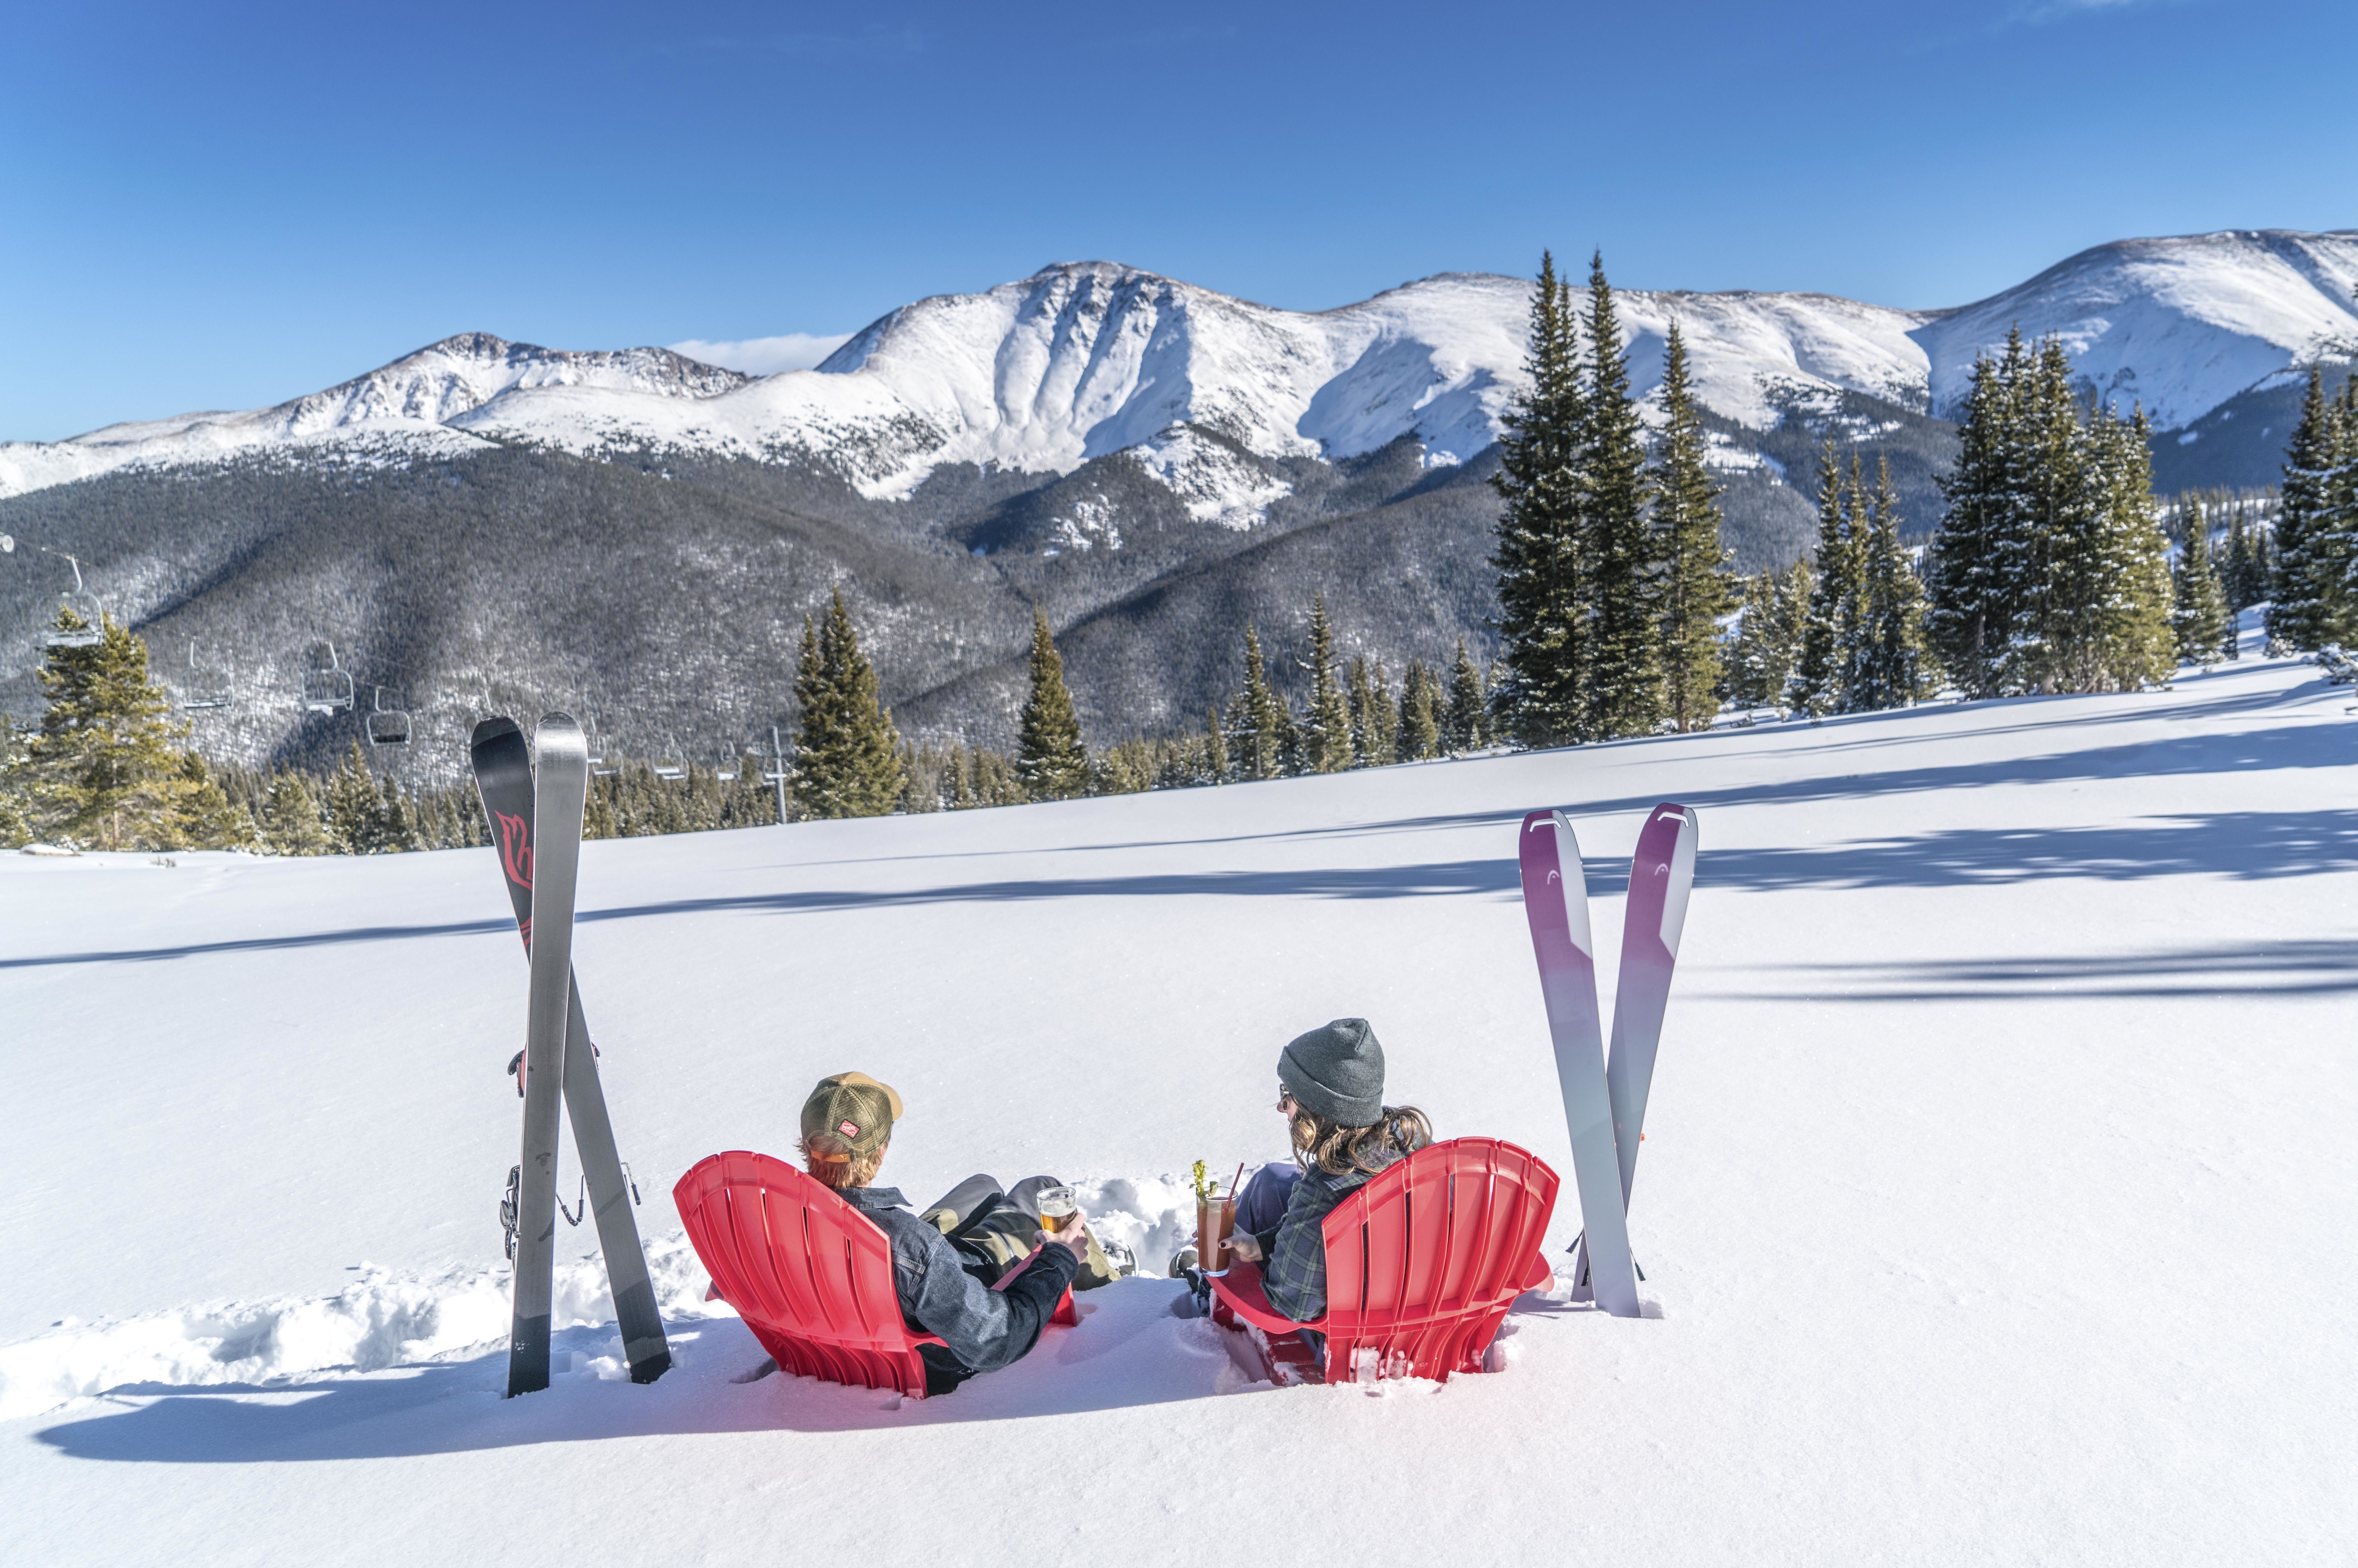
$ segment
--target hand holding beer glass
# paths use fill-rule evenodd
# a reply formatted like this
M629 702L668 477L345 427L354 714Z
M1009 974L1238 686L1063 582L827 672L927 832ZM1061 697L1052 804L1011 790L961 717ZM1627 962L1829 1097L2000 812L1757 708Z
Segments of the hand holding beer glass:
M1053 1186L1043 1189L1038 1195L1042 1243L1065 1246L1078 1259L1086 1260L1088 1238L1086 1217L1078 1209L1076 1193L1071 1186Z

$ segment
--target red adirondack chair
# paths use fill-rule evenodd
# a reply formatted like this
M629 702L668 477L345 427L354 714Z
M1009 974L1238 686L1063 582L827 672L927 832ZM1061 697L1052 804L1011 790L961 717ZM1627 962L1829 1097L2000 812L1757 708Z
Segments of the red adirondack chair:
M924 1398L926 1375L917 1346L944 1341L908 1328L898 1306L888 1238L875 1223L805 1173L767 1155L740 1151L712 1155L694 1165L675 1186L674 1196L692 1244L712 1278L715 1295L735 1308L780 1368L799 1374ZM1078 1320L1068 1289L1052 1321L1071 1325Z
M1499 1140L1472 1137L1432 1144L1384 1170L1340 1201L1323 1222L1327 1273L1327 1308L1322 1319L1298 1324L1270 1306L1257 1265L1238 1261L1210 1281L1220 1303L1275 1340L1306 1328L1326 1335L1325 1373L1329 1381L1343 1381L1371 1350L1380 1376L1412 1375L1444 1381L1455 1371L1477 1371L1508 1307L1521 1292L1545 1286L1552 1271L1541 1251L1560 1180L1550 1167L1527 1151Z

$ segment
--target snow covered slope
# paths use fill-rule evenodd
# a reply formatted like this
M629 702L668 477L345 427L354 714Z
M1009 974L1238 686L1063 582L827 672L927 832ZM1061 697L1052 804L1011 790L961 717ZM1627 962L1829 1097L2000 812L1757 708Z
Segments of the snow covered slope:
M2031 340L2059 337L2082 377L2124 409L2139 399L2158 430L2180 428L2239 393L2269 385L2320 357L2345 360L2358 354L2358 232L2309 234L2275 231L2234 231L2183 238L2124 241L2087 250L2013 289L1941 317L1913 334L1929 353L1935 410L1952 416L1962 404L1974 354L2001 345L2011 326Z
M0 1506L10 1563L473 1562L502 1542L573 1568L795 1555L883 1563L995 1561L1018 1539L1142 1564L1200 1563L1212 1536L1282 1542L1288 1561L1360 1563L1373 1530L1401 1561L1858 1563L2342 1562L2357 1532L2358 1339L2350 1332L2358 1074L2347 1018L2358 975L2358 729L2309 667L2256 656L2147 695L1964 705L1217 789L588 846L579 979L681 1365L649 1389L624 1383L587 1231L567 1231L555 1388L505 1401L497 1199L517 1138L510 1079L526 976L489 850L280 863L219 856L0 859ZM1370 1016L1388 1049L1390 1090L1451 1134L1507 1136L1567 1169L1546 1029L1516 887L1515 819L1534 804L1565 805L1591 857L1600 976L1615 974L1622 871L1648 806L1668 797L1700 808L1703 847L1631 1217L1652 1314L1627 1322L1532 1296L1509 1319L1502 1373L1387 1391L1252 1387L1167 1280L1114 1285L1016 1367L920 1403L773 1374L741 1324L705 1304L666 1193L693 1160L724 1147L786 1148L808 1083L856 1065L907 1098L883 1177L922 1203L973 1170L1073 1178L1094 1218L1158 1261L1175 1238L1183 1171L1281 1153L1270 1064L1291 1033L1339 1014ZM1567 1189L1551 1244L1579 1227Z
M1179 423L1209 428L1262 457L1351 457L1412 433L1434 463L1462 462L1496 438L1502 412L1520 384L1529 283L1501 276L1444 274L1323 314L1277 310L1130 267L1098 262L1060 265L978 294L933 297L898 308L853 337L818 367L755 380L656 349L563 354L476 334L449 340L344 385L268 410L114 427L62 443L0 445L0 496L130 464L201 461L266 447L341 439L398 446L440 430L533 441L587 455L654 448L815 466L841 474L871 497L903 497L942 463L993 464L1045 475L1159 439ZM2143 400L2162 428L2172 428L2319 354L2349 354L2357 340L2358 233L2236 232L2106 244L1980 304L1948 312L1905 311L1812 294L1625 292L1624 328L1640 392L1659 382L1661 337L1675 318L1690 340L1701 395L1713 409L1756 430L1770 427L1795 400L1853 390L1918 410L1952 411L1974 356L2002 341L2009 327L2061 336L2093 385Z

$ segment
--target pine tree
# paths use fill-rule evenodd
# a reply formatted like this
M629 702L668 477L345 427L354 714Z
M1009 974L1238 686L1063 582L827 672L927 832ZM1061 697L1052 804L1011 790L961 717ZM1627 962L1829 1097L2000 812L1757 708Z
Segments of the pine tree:
M382 797L360 741L355 740L334 773L330 775L324 790L322 814L332 846L337 853L351 855L378 854L389 847Z
M274 775L269 789L265 825L267 845L279 855L319 855L331 852L334 847L304 774L294 772L283 772Z
M1855 712L1907 707L1927 694L1930 687L1922 630L1924 596L1900 536L1897 497L1887 460L1878 460L1877 486L1865 499L1866 533L1864 541L1857 655L1852 666L1849 708Z
M1368 665L1364 655L1354 655L1349 663L1347 690L1350 716L1348 729L1354 766L1364 767L1377 764L1374 755L1374 738L1377 726L1374 716L1374 693Z
M195 849L254 850L263 847L257 827L244 807L232 801L201 756L191 752L181 758L182 780L190 787L183 804L179 827L181 841Z
M1763 572L1747 582L1742 617L1731 658L1728 688L1730 699L1744 707L1783 707L1800 653L1815 580L1808 559L1803 557L1781 573Z
M1444 744L1450 752L1463 752L1479 749L1488 742L1485 693L1480 672L1469 656L1464 639L1460 637L1448 691L1445 716L1443 720Z
M1332 627L1321 595L1314 599L1309 630L1310 657L1305 666L1312 677L1311 700L1300 743L1302 750L1301 771L1311 773L1344 772L1355 764L1350 705L1336 672Z
M1226 722L1226 742L1233 777L1244 782L1279 777L1282 766L1279 700L1267 681L1264 658L1254 627L1249 622L1245 634L1246 677L1244 686L1230 703Z
M33 833L33 807L28 789L29 774L26 765L29 759L29 750L10 716L0 711L0 849L17 849L32 840Z
M1583 443L1588 421L1581 385L1577 334L1566 286L1557 278L1551 253L1545 253L1532 296L1525 369L1531 385L1502 415L1499 467L1488 481L1503 500L1490 564L1497 569L1502 658L1508 672L1494 697L1504 731L1527 746L1550 747L1582 738L1586 719L1591 640L1587 557L1583 535Z
M1436 676L1420 660L1412 660L1404 679L1399 724L1400 752L1409 760L1426 760L1442 754L1441 716L1445 708L1445 697Z
M1969 697L1997 697L2016 680L2015 643L2022 617L2027 527L2022 499L2021 394L2028 359L2019 331L2012 331L2000 359L1978 358L1973 368L1956 466L1940 482L1948 505L1927 557L1932 605L1927 618L1927 635L1951 676Z
M1207 709L1206 729L1205 773L1198 782L1210 784L1223 784L1229 776L1230 758L1222 730L1220 716L1217 706Z
M1720 621L1736 607L1729 570L1731 556L1721 542L1720 487L1712 481L1705 462L1706 440L1692 388L1682 335L1675 319L1668 329L1663 384L1666 422L1653 490L1653 533L1660 560L1659 633L1665 707L1675 727L1683 732L1709 729L1717 709L1721 674Z
M1032 799L1040 801L1073 798L1088 793L1089 769L1080 728L1044 613L1035 608L1030 665L1030 691L1021 715L1015 768Z
M2284 458L2280 508L2275 529L2277 567L2266 624L2269 638L2307 653L2349 638L2345 541L2334 527L2333 489L2341 438L2336 405L2324 395L2321 365L2312 364L2300 415Z
M895 809L905 778L898 737L888 711L880 703L874 670L862 652L841 590L836 589L823 622L806 616L795 687L801 711L791 792L806 816L823 818L883 815ZM657 820L677 809L657 800Z
M171 744L186 733L169 721L169 696L149 675L146 648L140 639L105 615L99 643L49 649L38 676L49 704L24 763L35 830L80 844L115 849L171 849L180 846L182 809L196 791ZM61 605L55 623L59 630L83 630L88 623Z
M1372 668L1369 709L1367 718L1369 747L1364 757L1368 765L1379 766L1389 765L1398 760L1398 710L1394 703L1385 665L1379 660Z
M2096 648L2068 689L2085 691L2131 691L2167 682L2175 665L2171 623L2172 590L2168 546L2151 486L2151 429L2140 407L2126 421L2101 409L2083 432L2092 493L2087 503L2094 513L2095 564L2084 605L2085 619L2098 630Z
M2180 513L2181 548L2173 574L2174 602L2171 617L2175 657L2180 662L2207 665L2220 661L2231 641L2225 591L2212 566L2208 539L2211 526L2199 497L2189 496Z
M1660 546L1648 524L1649 491L1642 424L1629 389L1627 354L1620 346L1617 312L1599 252L1593 260L1589 284L1585 414L1581 456L1585 493L1582 520L1590 568L1595 636L1582 733L1595 740L1652 734L1661 724L1665 711L1660 650Z
M1820 457L1819 535L1814 560L1813 587L1786 701L1794 710L1815 717L1847 711L1849 663L1856 645L1855 627L1863 587L1862 550L1855 530L1854 486L1845 485L1831 438Z

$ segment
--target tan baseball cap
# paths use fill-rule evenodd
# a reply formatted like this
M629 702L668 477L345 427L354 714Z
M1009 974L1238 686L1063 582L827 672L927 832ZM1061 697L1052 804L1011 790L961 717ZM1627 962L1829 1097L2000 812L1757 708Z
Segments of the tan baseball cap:
M903 1103L897 1092L866 1074L843 1071L822 1079L806 1100L801 1114L801 1130L806 1148L838 1151L855 1158L866 1155L889 1141L893 1123L903 1115Z

